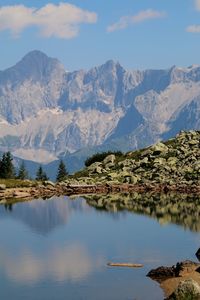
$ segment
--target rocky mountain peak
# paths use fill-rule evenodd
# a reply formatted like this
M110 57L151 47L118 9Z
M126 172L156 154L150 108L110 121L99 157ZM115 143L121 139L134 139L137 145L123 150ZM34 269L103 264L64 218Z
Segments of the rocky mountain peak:
M124 70L125 72L125 70L120 64L117 60L117 62L113 60L108 60L108 61L99 67L99 71L100 70L103 72L111 72L116 73L120 70Z
M37 82L47 81L51 75L53 71L65 72L64 67L57 59L48 57L47 55L40 51L36 50L30 52L26 55L14 66L0 73L0 85L5 84L10 84L14 85L19 84L25 81L30 79L31 80Z
M43 61L47 60L46 61L50 59L44 52L37 50L33 50L29 52L22 58L22 60L18 63L25 62L31 62L31 60L35 60L37 63L37 61L39 62ZM55 60L57 60L56 58Z
M36 50L34 50L25 55L19 63L15 65L15 67L21 74L21 75L25 74L32 79L37 81L46 80L50 75L53 71L58 69L63 71L64 73L64 67L57 59L48 57L47 55L40 51Z
M118 62L111 60L88 71L80 70L73 72L66 72L62 64L56 59L49 57L41 51L35 50L25 55L20 62L11 68L0 72L0 150L8 149L22 157L30 158L43 151L47 152L51 158L67 151L74 152L85 147L99 147L99 146L127 151L134 148L143 147L155 142L159 139L172 136L182 129L199 129L200 66L193 66L186 68L179 68L174 65L171 69L161 70L127 71ZM37 155L42 157L43 153Z

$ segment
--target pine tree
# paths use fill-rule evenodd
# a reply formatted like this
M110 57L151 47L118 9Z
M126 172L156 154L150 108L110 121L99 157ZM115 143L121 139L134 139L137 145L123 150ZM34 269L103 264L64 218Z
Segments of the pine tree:
M0 177L6 179L10 179L15 177L15 170L12 162L13 160L12 156L10 152L5 152L7 153L4 153L1 160L0 169Z
M6 178L6 153L3 153L2 160L1 158L0 165L0 177L2 178Z
M44 181L48 180L48 178L46 174L43 170L41 165L40 165L37 171L36 176L36 180L39 181Z
M58 182L65 180L68 175L68 173L66 169L66 167L63 161L61 159L58 167L58 171L57 174L56 181L60 181Z
M25 167L25 165L24 160L21 164L19 169L17 178L23 180L28 178L28 173Z

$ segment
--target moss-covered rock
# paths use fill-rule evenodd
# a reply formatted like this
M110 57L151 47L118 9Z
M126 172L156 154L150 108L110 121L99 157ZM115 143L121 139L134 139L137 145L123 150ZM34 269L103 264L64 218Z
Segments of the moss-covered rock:
M178 286L177 288L172 295L167 298L167 300L199 300L200 298L200 287L198 283L192 279L186 279L188 280L181 281Z

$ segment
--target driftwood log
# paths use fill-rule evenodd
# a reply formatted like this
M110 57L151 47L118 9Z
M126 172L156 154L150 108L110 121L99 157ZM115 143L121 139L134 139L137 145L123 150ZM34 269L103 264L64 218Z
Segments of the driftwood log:
M115 267L123 267L136 268L140 268L144 266L141 264L126 263L114 263L110 262L106 264L108 265L106 266Z

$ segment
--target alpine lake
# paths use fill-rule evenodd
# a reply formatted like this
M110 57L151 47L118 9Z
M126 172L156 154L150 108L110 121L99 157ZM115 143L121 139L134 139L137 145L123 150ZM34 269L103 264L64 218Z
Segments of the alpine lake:
M164 265L169 266L186 259L197 261L195 254L200 245L200 196L195 196L168 194L155 195L153 194L126 194L91 195L67 197L54 197L50 199L40 199L16 203L12 201L0 206L0 299L19 300L134 300L159 300L164 299L164 295L158 283L145 276L152 269ZM145 267L139 268L124 268L107 266L108 262L142 263Z

